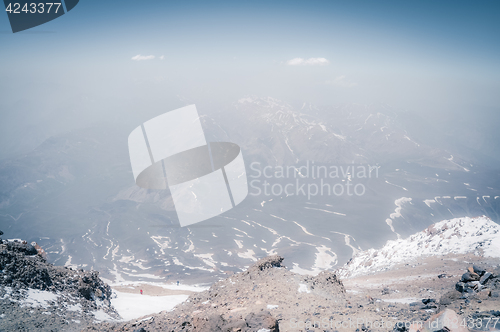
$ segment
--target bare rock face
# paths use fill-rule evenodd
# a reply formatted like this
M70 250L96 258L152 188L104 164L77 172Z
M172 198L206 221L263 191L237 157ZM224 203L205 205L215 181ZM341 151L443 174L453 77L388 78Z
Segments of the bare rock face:
M117 324L102 324L89 327L86 331L118 331L129 330L133 331L143 329L147 331L240 331L244 332L269 331L273 332L282 330L282 323L285 331L289 322L304 321L308 320L319 313L331 312L339 307L343 308L347 305L344 286L334 273L328 272L323 272L316 276L301 276L287 270L282 263L284 257L276 256L271 256L259 260L246 271L231 276L214 284L209 290L192 295L187 301L176 307L173 311L160 313L147 320Z
M47 263L44 251L37 245L29 244L24 241L9 241L1 240L0 247L0 314L0 331L65 331L80 330L82 326L92 323L95 317L95 313L99 311L99 314L119 318L117 314L110 304L111 288L100 279L97 271L74 270L69 268L57 266Z
M345 288L343 284L336 274L328 271L324 271L313 277L306 277L305 281L310 284L311 289L320 292L322 291L326 298L333 295L345 294Z
M441 312L449 312L452 308L458 315L459 326L446 326L452 331L461 331L457 328L466 326L474 330L481 330L498 329L499 325L498 320L500 317L500 311L497 310L500 308L500 276L499 278L500 268L498 265L487 268L478 265L468 266L466 271L455 285L455 289L449 291L441 296L439 303Z
M274 256L269 256L261 259L253 265L252 265L249 270L248 270L250 274L253 271L261 271L275 267L278 268L284 268L285 266L281 264L284 259L283 257L276 255L272 255Z
M44 249L37 244L36 242L32 242L31 244L36 250L38 255L45 259L47 259L47 255Z
M104 300L111 298L111 288L107 285L98 277L99 273L96 271L87 272L82 270L76 271L63 267L58 267L48 263L46 260L33 245L17 241L4 241L0 246L0 270L3 271L3 278L0 278L0 285L11 286L17 288L29 288L41 290L69 292L78 297L83 297L89 300L95 299L96 290L99 290L100 298Z
M491 292L491 289L500 289L500 279L497 274L485 270L479 267L474 265L469 267L466 273L463 274L459 282L456 283L455 288L458 292L469 294L479 294Z
M273 317L269 311L263 311L261 312L248 314L244 319L227 319L222 316L224 315L212 315L207 317L195 316L192 322L186 321L181 324L185 329L191 328L195 331L231 331L252 332L262 330L262 331L277 332L279 331L278 321Z
M247 331L255 331L259 329L263 329L268 330L271 332L278 332L279 330L278 321L273 317L269 311L260 311L262 312L254 313L252 312L245 317L245 321L247 326Z

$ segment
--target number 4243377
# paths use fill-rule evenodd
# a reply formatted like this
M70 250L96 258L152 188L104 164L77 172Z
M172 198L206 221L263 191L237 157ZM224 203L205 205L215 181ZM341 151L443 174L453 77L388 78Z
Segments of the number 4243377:
M57 13L62 3L45 3L39 2L41 3L25 3L21 9L21 4L17 3L9 3L6 9L7 12L16 14L19 13L33 13L31 14L40 13L38 14L46 13L50 13L51 11Z

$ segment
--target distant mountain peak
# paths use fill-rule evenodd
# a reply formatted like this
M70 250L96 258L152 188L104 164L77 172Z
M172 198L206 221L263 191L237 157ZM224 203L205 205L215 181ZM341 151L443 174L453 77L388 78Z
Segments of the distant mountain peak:
M398 264L409 263L418 258L432 256L441 256L449 254L472 254L485 257L500 257L500 226L489 218L485 216L471 218L466 217L440 221L420 232L416 233L405 239L390 240L380 249L371 249L357 253L339 272L340 277L350 277L388 270Z

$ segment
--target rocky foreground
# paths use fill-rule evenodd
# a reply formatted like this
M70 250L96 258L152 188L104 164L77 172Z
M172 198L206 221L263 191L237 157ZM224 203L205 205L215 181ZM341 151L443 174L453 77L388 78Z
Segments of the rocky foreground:
M288 271L281 256L272 256L261 259L247 270L215 283L208 290L193 294L184 302L171 311L166 311L125 322L117 321L118 316L110 305L111 289L100 280L96 272L77 271L47 264L40 249L22 242L2 241L0 255L0 331L132 331L136 332L155 331L344 331L441 332L500 331L500 249L500 226L487 218L473 218L463 218L440 222L408 238L389 242L382 249L360 252L344 267L336 271L325 271L315 276L301 275Z
M80 331L82 327L92 323L97 319L106 319L118 316L110 304L111 288L98 277L98 272L92 271L74 270L70 268L60 267L47 263L43 250L34 243L30 244L20 240L8 241L0 240L0 331Z
M468 256L442 258L452 263L447 267L440 258L441 265L432 260L419 260L404 276L395 274L393 280L384 275L381 281L378 274L351 280L345 284L333 273L323 272L314 277L297 275L288 271L282 264L283 257L273 256L260 260L246 271L214 284L209 290L194 295L170 312L164 312L124 323L102 323L89 326L86 331L255 331L263 332L274 331L421 331L434 320L439 328L426 330L446 332L451 331L467 331L467 324L472 330L491 331L500 330L500 297L499 261L482 261L478 257ZM478 271L484 271L483 276L487 275L481 286L463 289L458 288L469 276L468 266L472 258L485 268L474 267ZM443 325L443 319L450 322Z
M440 222L405 240L390 241L384 248L358 253L349 264L337 271L321 273L314 277L295 274L285 268L282 257L272 256L260 260L246 271L214 284L209 290L192 295L188 300L170 312L164 312L124 323L103 323L89 326L86 331L322 331L419 331L429 330L442 332L476 330L489 331L500 330L500 252L494 251L500 244L500 227L487 217L457 219Z

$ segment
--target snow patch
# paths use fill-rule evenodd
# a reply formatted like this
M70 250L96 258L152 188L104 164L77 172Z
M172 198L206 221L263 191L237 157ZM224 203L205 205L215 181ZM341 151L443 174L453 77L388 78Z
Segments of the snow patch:
M185 301L190 296L186 295L153 296L120 292L115 290L116 298L112 299L111 303L124 320L129 320L156 313L163 311L170 311L177 305ZM94 312L96 319L102 321L109 320L105 316L98 312Z
M299 284L298 292L301 293L309 293L311 292L308 288L306 284L300 283L302 284Z
M26 293L26 298L21 301L21 306L39 307L48 308L50 304L49 302L57 302L58 295L51 292L47 291L38 290L29 288Z

